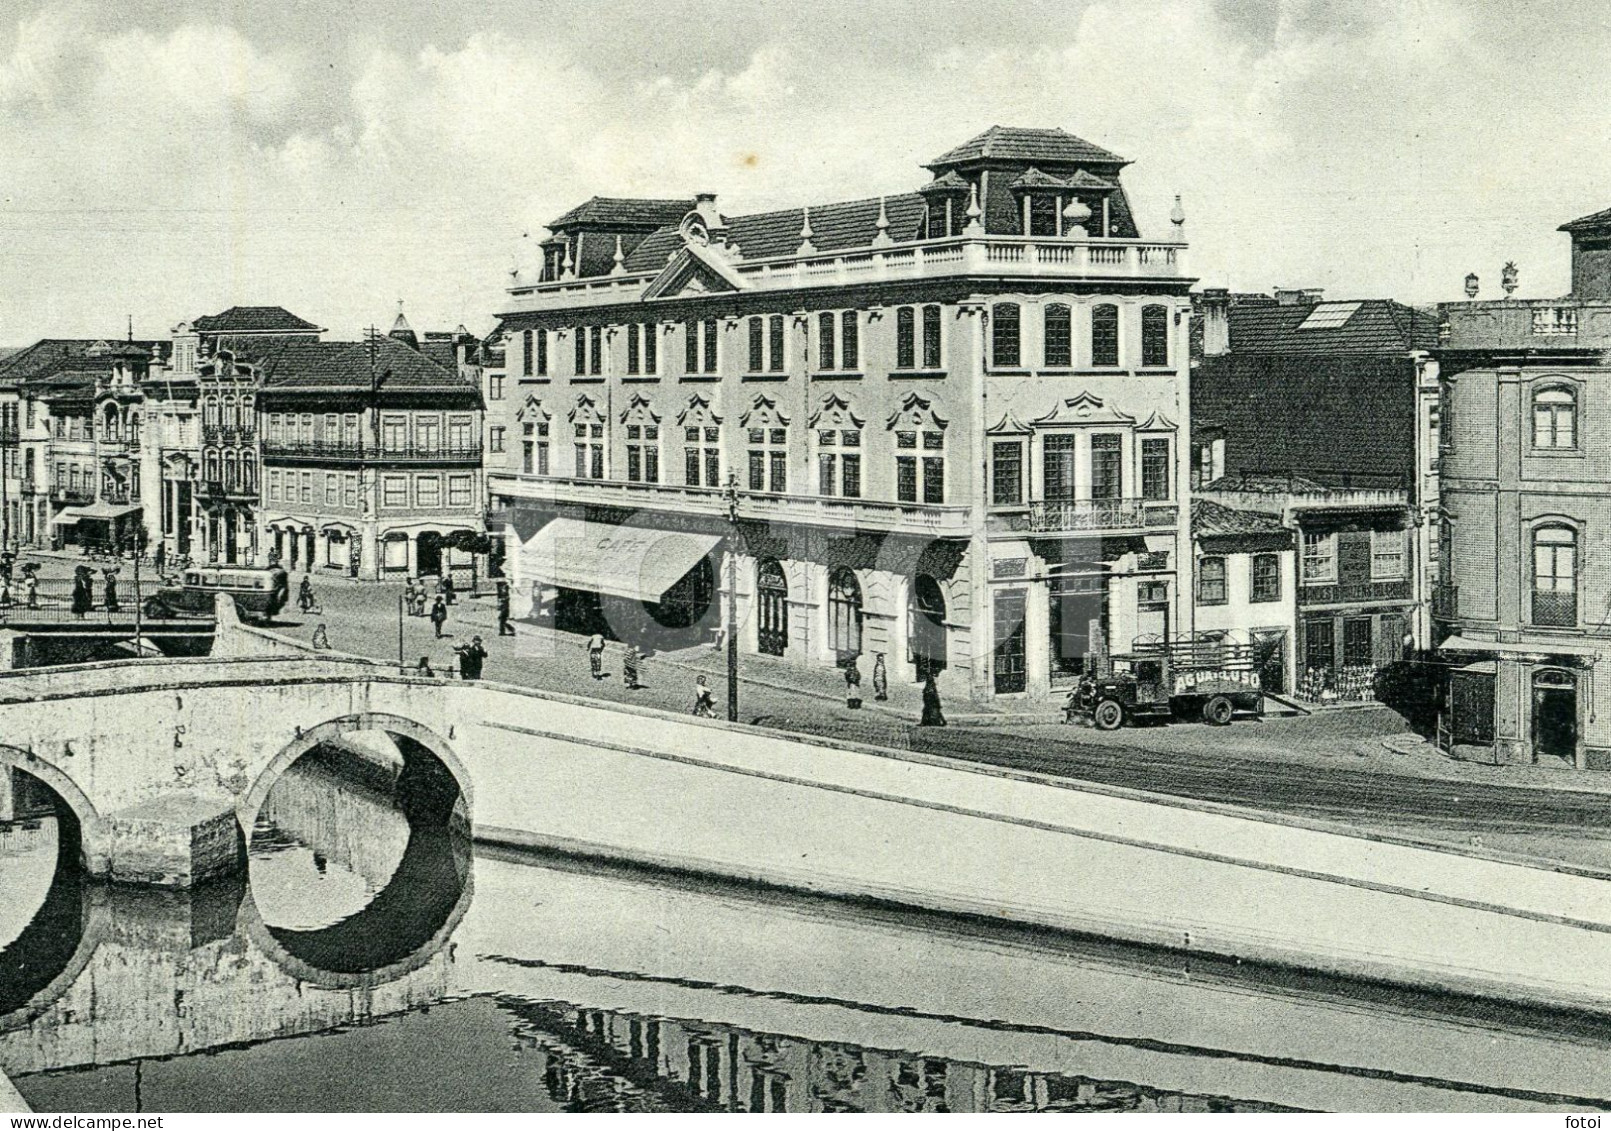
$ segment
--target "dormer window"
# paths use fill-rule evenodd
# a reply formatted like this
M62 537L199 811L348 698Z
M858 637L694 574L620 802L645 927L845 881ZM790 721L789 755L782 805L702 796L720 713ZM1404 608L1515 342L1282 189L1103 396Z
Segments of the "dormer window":
M1044 193L1035 193L1028 196L1027 221L1026 235L1034 237L1056 237L1059 233L1058 218L1061 210L1059 198L1053 195Z

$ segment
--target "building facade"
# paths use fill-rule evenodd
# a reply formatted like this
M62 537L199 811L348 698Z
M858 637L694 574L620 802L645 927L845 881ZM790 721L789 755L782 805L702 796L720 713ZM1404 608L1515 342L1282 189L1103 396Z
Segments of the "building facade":
M1485 760L1611 769L1611 723L1600 718L1595 702L1609 690L1604 674L1611 661L1611 562L1595 552L1611 532L1611 450L1602 431L1611 409L1611 277L1605 269L1611 224L1611 209L1563 226L1572 239L1574 293L1560 299L1476 301L1444 305L1445 343L1440 352L1444 421L1442 461L1444 558L1436 606L1444 654L1454 666L1449 687L1447 739L1456 753Z
M724 216L710 193L672 202L595 198L553 222L541 278L516 284L500 326L509 396L502 419L510 468L490 479L497 521L523 601L561 627L672 646L718 635L731 576L742 649L809 666L859 661L864 676L881 658L892 681L935 676L948 695L1049 695L1140 638L1189 632L1191 543L1186 500L1188 286L1180 215L1168 240L1141 240L1120 177L1123 159L1061 131L996 128L927 163L933 179L916 193L744 216Z
M1254 508L1222 502L1211 493L1198 492L1191 500L1195 563L1195 629L1198 640L1245 646L1250 650L1264 692L1291 696L1299 686L1297 648L1297 577L1294 533L1280 512L1267 509L1268 499L1256 499Z

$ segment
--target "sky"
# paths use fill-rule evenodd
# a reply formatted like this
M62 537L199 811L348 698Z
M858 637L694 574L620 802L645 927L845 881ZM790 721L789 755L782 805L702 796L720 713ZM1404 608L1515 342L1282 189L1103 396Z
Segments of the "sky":
M492 329L514 270L533 265L543 224L591 195L687 196L713 190L727 214L909 191L928 180L920 164L993 124L1060 127L1131 159L1123 176L1145 236L1166 237L1174 194L1183 197L1190 270L1204 285L1324 287L1328 298L1459 299L1465 273L1475 270L1492 298L1507 259L1519 263L1522 296L1555 296L1569 289L1568 243L1558 224L1611 205L1611 4L1434 0L1260 3L1256 0L787 0L586 0L192 0L10 0L0 8L0 344L51 336L164 335L178 322L238 304L285 306L345 339L404 310L416 329Z

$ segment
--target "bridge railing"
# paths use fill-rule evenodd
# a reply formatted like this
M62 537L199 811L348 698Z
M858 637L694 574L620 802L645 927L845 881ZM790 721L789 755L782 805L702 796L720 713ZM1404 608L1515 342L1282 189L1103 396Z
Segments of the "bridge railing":
M0 626L15 625L71 623L133 625L137 603L146 601L167 584L160 579L141 579L137 586L132 578L119 575L110 594L104 576L98 574L91 585L86 608L82 599L75 608L73 580L67 579L42 579L29 586L20 578L15 578L9 587L9 604L0 594Z

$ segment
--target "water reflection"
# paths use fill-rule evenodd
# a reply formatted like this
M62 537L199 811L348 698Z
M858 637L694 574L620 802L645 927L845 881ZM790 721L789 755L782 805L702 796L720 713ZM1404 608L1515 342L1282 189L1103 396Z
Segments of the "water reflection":
M325 751L294 766L270 794L251 837L250 877L186 893L141 892L83 883L48 814L0 826L0 909L33 902L30 921L0 920L0 1065L37 1110L991 1111L1568 1110L1611 1106L1611 1039L1599 1018L1569 1018L1263 971L1177 955L524 855L482 848L472 862L464 825L435 784L409 797L405 758L381 745Z

